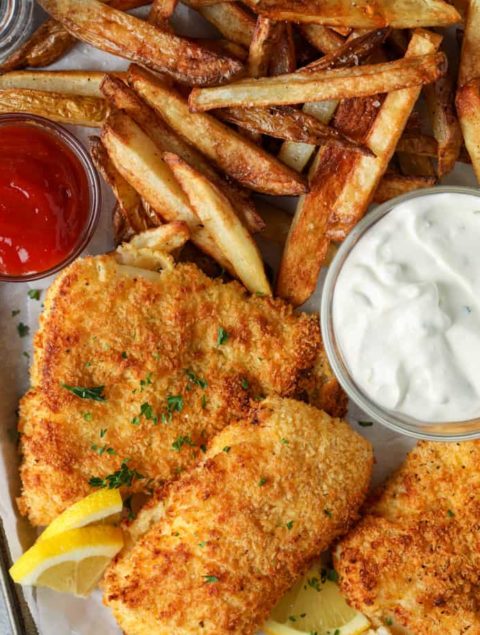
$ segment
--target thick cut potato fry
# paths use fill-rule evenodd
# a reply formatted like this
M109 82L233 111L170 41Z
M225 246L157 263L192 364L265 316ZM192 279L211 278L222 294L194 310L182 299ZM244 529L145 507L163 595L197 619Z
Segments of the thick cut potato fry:
M441 51L433 54L411 57L406 57L396 61L348 68L303 71L271 78L251 79L243 79L225 86L206 88L197 88L192 91L189 98L190 109L195 112L231 106L261 107L275 105L284 105L344 98L364 97L431 83L444 75L447 67L447 59Z
M101 71L88 71L84 70L74 71L14 71L0 75L0 90L7 89L26 89L102 98L103 97L100 86L105 76L105 72ZM119 78L126 77L126 73L113 73Z
M428 135L405 133L399 141L396 148L397 152L402 152L417 155L430 157L432 158L437 156L438 146L436 139Z
M328 54L334 52L346 42L342 36L328 28L321 25L311 24L301 24L299 27L300 32L311 45L323 53Z
M431 157L407 153L398 152L396 154L400 168L401 173L406 176L419 176L434 177L436 173Z
M280 32L282 26L266 17L258 17L255 29L249 50L248 63L247 67L249 76L255 78L261 77L267 75L275 45L278 43Z
M199 4L193 0L182 0L184 4L195 9L208 21L215 26L220 33L227 39L248 49L254 33L256 23L255 19L235 2L222 2L206 6Z
M136 66L130 69L129 79L136 92L180 135L199 150L230 176L252 190L274 195L296 195L307 190L304 179L257 146L209 115L191 113L186 102L180 95L157 78Z
M467 16L462 44L461 58L458 76L458 85L461 87L473 80L480 78L480 0L470 0L468 7Z
M246 62L248 59L248 51L241 45L223 38L218 39L204 38L199 38L197 41L194 37L194 41L196 41L201 45L223 55L225 55L236 58L242 62Z
M245 222L250 231L254 233L263 229L263 221L257 213L249 194L240 187L228 182L217 173L214 169L196 149L187 143L175 132L130 88L117 78L107 74L102 85L102 92L110 103L116 108L125 112L131 117L154 142L162 152L171 152L175 153L192 165L219 187L229 199Z
M200 220L234 268L236 274L249 291L271 295L271 289L265 274L263 263L257 246L246 228L239 219L227 198L208 180L177 155L166 153L164 159L170 167L187 195L191 205Z
M480 79L470 81L458 89L456 99L456 105L459 116L465 144L478 180L480 183Z
M181 221L174 221L145 231L135 236L129 241L131 246L137 249L148 248L148 249L161 250L167 253L173 252L181 248L190 238L190 231L187 224Z
M157 71L168 73L179 81L191 85L208 85L226 81L241 71L242 66L238 60L220 56L188 40L158 29L148 23L126 13L114 9L95 0L40 0L41 5L73 35L98 48L133 61L137 61Z
M434 186L438 180L434 177L420 176L407 176L392 174L388 174L383 177L373 197L373 201L380 204L396 197L418 189L426 188Z
M99 137L90 137L90 152L94 163L97 169L111 188L117 201L118 211L124 219L122 227L131 229L130 235L140 233L151 227L149 220L144 212L140 195L136 191L124 178L116 168L109 156L107 151Z
M395 28L406 28L447 26L461 22L461 16L455 8L442 0L358 0L354 2L347 0L247 0L247 4L257 13L262 14L277 20L319 24L329 26L360 28L374 28L388 26Z
M339 150L328 143L320 149L311 170L310 193L300 199L284 252L277 282L277 295L288 299L297 306L305 302L315 289L319 272L324 261L330 240L342 240L365 213L386 170L420 92L420 85L388 94L383 102L379 101L378 113L366 136L367 145L375 153L376 157L366 157L348 150ZM414 32L406 56L413 56L430 54L439 48L441 36L419 29Z
M101 127L108 113L108 108L104 99L52 92L22 89L0 89L0 113L27 113L45 117L55 122L92 127Z
M183 221L187 223L193 241L201 249L210 255L228 270L232 270L230 263L225 259L208 232L204 229L192 210L185 194L178 184L172 172L162 159L160 150L131 118L121 113L114 113L107 120L102 130L102 140L116 168L130 184L153 208L161 211L162 218L166 221Z
M292 24L284 23L279 25L278 41L275 48L275 54L270 61L269 74L273 76L294 72L297 67L295 43L293 35L293 29Z
M263 109L235 108L220 109L216 114L219 118L244 128L252 132L268 135L277 138L315 145L320 145L328 140L346 147L355 148L361 153L371 154L371 151L358 143L340 134L337 130L322 123L315 117L300 110L289 107L273 107Z

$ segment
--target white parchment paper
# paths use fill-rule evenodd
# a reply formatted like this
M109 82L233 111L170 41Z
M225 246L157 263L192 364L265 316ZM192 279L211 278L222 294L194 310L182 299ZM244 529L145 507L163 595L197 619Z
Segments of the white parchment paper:
M17 327L20 322L30 326L30 335L36 331L44 293L39 301L29 299L27 295L29 288L46 290L52 279L46 279L30 284L0 284L0 511L12 558L16 559L34 540L35 532L18 514L14 498L19 494L18 459L16 448L16 410L19 398L28 387L28 370L31 353L31 337L19 338ZM102 605L100 593L96 592L88 600L78 599L43 589L26 589L24 594L41 635L112 635L121 633L108 609ZM368 418L352 406L348 416L353 426L373 443L376 459L373 484L379 482L401 463L406 453L415 444L412 440L375 424L370 427L358 427L357 421ZM50 69L80 69L121 70L129 66L125 61L98 51L87 45L80 43L65 57ZM113 199L110 191L102 183L103 213L95 235L86 253L102 253L112 247L111 214ZM208 23L181 4L175 13L175 26L178 33L193 36L211 37L216 32ZM472 169L467 166L457 166L456 170L445 179L444 184L476 186ZM275 268L280 255L276 248L266 245L259 240L267 262ZM304 307L306 311L318 311L320 304L321 280L316 292ZM72 131L87 145L89 135L98 134L97 130L73 127ZM290 199L276 199L275 203L294 211L294 201ZM145 14L145 9L134 12L138 15Z

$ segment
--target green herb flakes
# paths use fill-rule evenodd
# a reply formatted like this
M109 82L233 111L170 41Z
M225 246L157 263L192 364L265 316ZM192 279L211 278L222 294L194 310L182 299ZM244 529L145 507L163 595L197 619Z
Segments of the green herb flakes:
M76 396L83 399L88 399L96 401L103 402L107 400L104 394L104 386L90 387L85 387L73 386L66 384L62 384L62 387L73 393Z
M30 299L35 300L40 300L41 294L41 290L39 289L30 289L27 294Z
M222 327L218 327L217 338L217 345L221 346L222 345L226 343L229 337L229 335L226 330Z
M17 330L20 337L24 337L28 336L30 331L30 327L21 322L17 325Z

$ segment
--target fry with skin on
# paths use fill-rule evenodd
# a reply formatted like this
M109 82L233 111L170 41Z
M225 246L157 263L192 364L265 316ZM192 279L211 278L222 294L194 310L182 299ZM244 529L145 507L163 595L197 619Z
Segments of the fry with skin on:
M153 0L148 17L148 22L153 25L163 30L171 31L173 34L173 30L170 23L170 19L174 13L178 0Z
M148 217L143 210L141 198L137 192L124 178L117 169L110 158L106 149L99 137L90 137L90 153L95 166L106 182L111 187L117 202L118 212L123 218L123 225L118 219L116 223L128 235L141 233L151 227Z
M228 85L208 88L197 88L192 91L189 98L190 109L195 112L231 106L263 107L274 105L285 105L334 99L361 97L396 91L405 88L431 83L444 75L447 67L447 61L444 53L438 52L431 54L404 58L395 61L354 67L322 70L303 69L295 73L269 78L239 80Z
M239 61L220 56L186 39L158 29L150 24L131 15L114 9L95 0L40 0L42 7L63 24L72 35L102 50L133 61L137 61L159 72L165 72L181 82L191 85L207 85L229 80L243 69Z
M249 76L255 78L261 77L267 75L273 52L279 38L281 26L269 19L259 15L249 50L248 63L247 67Z
M192 210L185 194L178 184L173 174L161 157L161 152L154 143L127 115L120 113L113 113L107 120L102 130L102 140L116 168L137 192L155 209L161 210L162 217L166 222L183 221L187 223L193 241L201 249L210 255L228 270L232 269L230 263L225 259L208 232L204 229Z
M255 19L248 13L236 2L221 2L206 6L191 0L182 0L184 4L195 9L208 21L227 39L248 49L254 33L256 24Z
M470 0L463 40L458 80L458 88L456 98L456 106L467 150L472 160L472 164L477 177L480 183L480 0Z
M315 24L300 24L299 27L300 32L311 45L323 53L328 54L333 52L343 45L345 41L343 37L327 27Z
M386 174L383 177L373 197L373 201L380 204L396 197L418 189L433 187L437 181L436 177L432 176L408 176L393 174Z
M137 93L180 135L204 154L227 174L248 188L262 193L276 195L296 195L303 192L307 189L302 177L257 146L220 122L210 115L191 113L186 102L176 91L169 87L158 78L136 66L129 70L129 81Z
M92 127L101 127L108 114L108 107L104 99L62 93L22 89L0 89L0 113L27 113L44 117L59 123Z
M281 262L277 285L277 294L298 306L307 300L313 292L331 240L342 240L364 215L387 168L420 92L420 85L388 94L382 103L378 101L378 111L365 139L366 143L376 156L366 157L350 150L335 148L328 143L321 147L310 172L310 193L300 199ZM439 48L441 36L418 28L413 34L406 55L411 56L430 54Z
M455 8L442 0L357 0L353 2L349 0L306 0L302 1L282 0L246 0L246 4L255 12L273 19L304 23L311 23L334 27L375 28L387 26L401 29L406 28L447 26L461 22L461 16Z
M293 28L291 24L285 23L279 25L279 29L278 40L275 49L275 54L270 61L269 74L273 76L294 72L297 67L295 44L293 34Z
M246 227L242 224L227 198L208 180L177 155L170 153L164 153L164 159L169 166L188 197L191 206L205 228L214 239L226 258L231 264L237 276L249 291L266 295L271 295L271 289L265 274L263 262L257 246Z
M102 98L103 97L100 86L106 74L102 71L79 70L57 71L13 71L0 75L0 90L5 89L25 89ZM126 73L112 73L119 78L126 77Z
M438 146L436 139L430 136L419 133L417 134L405 133L399 141L396 148L397 152L401 152L423 156L427 156L432 158L437 156Z
M418 176L435 177L436 173L432 159L428 156L417 155L410 153L398 152L397 150L396 154L402 174L406 176Z
M126 112L154 142L162 152L170 151L176 153L202 173L219 187L229 199L245 222L250 231L254 233L263 229L263 221L255 210L255 206L247 192L240 187L230 183L220 176L196 149L187 143L175 132L129 87L117 78L111 75L106 75L100 90L106 98L116 109Z

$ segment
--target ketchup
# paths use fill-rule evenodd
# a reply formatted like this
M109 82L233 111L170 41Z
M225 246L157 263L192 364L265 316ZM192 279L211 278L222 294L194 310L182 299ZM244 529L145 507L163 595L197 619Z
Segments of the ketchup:
M90 204L89 186L85 171L80 161L73 152L61 139L37 125L20 123L0 125L0 273L15 276L46 271L66 259L78 244L88 220Z

